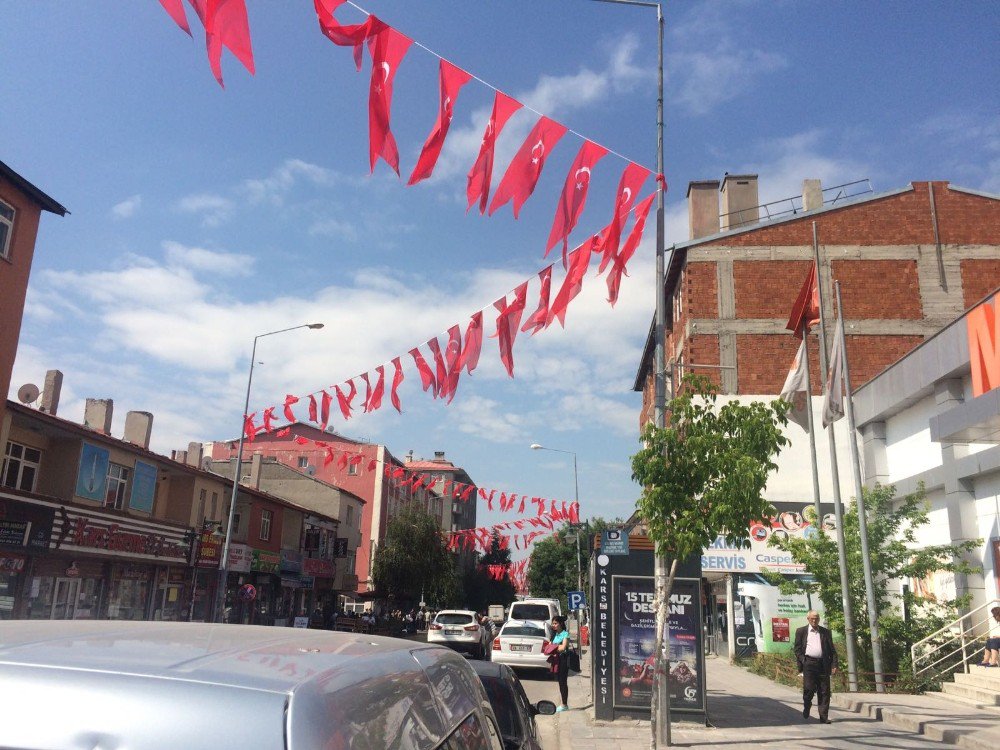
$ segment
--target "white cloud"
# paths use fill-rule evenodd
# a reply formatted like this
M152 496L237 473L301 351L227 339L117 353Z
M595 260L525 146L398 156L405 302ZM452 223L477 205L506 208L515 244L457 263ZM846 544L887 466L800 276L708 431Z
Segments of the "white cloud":
M303 180L315 186L325 186L333 184L339 176L331 170L294 158L288 158L265 178L248 179L243 182L240 189L252 203L269 203L276 206L282 205L286 195L296 184L299 180Z
M217 227L227 222L232 216L236 206L233 201L221 195L208 193L200 193L186 196L179 200L176 207L180 212L200 215L202 225L206 227Z
M325 236L350 242L355 242L358 238L358 233L354 225L349 222L331 218L315 220L309 227L308 232L310 236Z
M913 136L917 141L927 141L944 163L947 175L953 184L994 193L1000 193L1000 122L994 113L949 109L933 115L915 126ZM970 153L979 156L974 160L970 160ZM984 151L987 158L982 158Z
M112 207L111 212L114 219L126 219L132 217L141 206L142 200L141 195L136 194L117 204Z
M169 266L180 269L191 269L211 272L227 276L247 276L252 274L255 259L249 255L214 251L198 247L186 246L173 241L166 241L162 243Z

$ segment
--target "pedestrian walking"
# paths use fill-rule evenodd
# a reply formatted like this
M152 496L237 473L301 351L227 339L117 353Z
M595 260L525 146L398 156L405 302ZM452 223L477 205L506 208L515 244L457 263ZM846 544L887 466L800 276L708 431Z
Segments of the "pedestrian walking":
M803 718L808 720L814 695L816 696L820 723L831 723L828 717L831 693L830 677L837 672L837 656L830 630L819 625L820 618L818 613L812 610L807 613L808 625L798 628L795 635L794 651L798 664L800 675L803 679Z
M555 615L551 621L551 625L555 634L551 642L554 649L550 657L554 657L552 664L552 671L556 674L560 691L561 705L557 707L557 712L567 711L568 707L568 691L569 653L572 643L566 628L567 617L561 615Z

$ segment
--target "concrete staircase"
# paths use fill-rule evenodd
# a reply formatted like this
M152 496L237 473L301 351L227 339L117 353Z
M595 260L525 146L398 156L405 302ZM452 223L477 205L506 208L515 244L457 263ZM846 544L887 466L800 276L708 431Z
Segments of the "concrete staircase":
M970 667L970 673L956 673L954 683L943 683L941 692L931 691L926 694L947 699L968 706L980 708L1000 716L1000 668L989 668L976 665Z

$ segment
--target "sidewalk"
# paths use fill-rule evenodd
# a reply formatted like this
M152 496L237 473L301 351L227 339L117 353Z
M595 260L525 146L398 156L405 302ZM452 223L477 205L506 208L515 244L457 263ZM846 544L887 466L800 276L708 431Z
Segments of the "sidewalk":
M918 748L944 748L942 741L973 750L995 750L1000 747L1000 733L996 715L927 696L876 696L868 694L835 694L830 714L832 725L822 725L814 718L806 722L802 717L801 691L769 680L729 664L724 658L709 657L706 661L708 694L709 726L688 721L672 723L672 744L708 750L727 748L848 748L871 747ZM586 704L551 717L537 717L555 725L545 735L558 737L551 750L644 750L650 746L650 722L623 719L616 722L596 721L590 699L590 658L583 658L584 673L570 679L570 701L586 695Z

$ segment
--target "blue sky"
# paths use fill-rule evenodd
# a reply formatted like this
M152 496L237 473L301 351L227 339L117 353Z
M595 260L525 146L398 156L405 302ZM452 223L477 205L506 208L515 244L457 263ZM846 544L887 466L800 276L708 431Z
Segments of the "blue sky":
M153 447L160 452L237 433L252 339L258 333L318 320L327 326L261 340L251 410L346 380L464 321L549 263L541 257L566 170L581 142L570 134L561 141L517 222L506 209L489 218L465 212L465 175L475 158L493 92L473 80L461 93L448 142L433 179L409 189L383 163L367 176L367 69L356 74L350 53L321 36L310 0L247 0L258 74L252 78L231 55L224 55L225 91L212 78L195 18L194 41L177 29L156 0L65 2L0 1L0 158L72 211L65 219L46 215L40 232L12 388L42 380L48 367L66 373L60 415L80 422L85 397L114 398L118 436L128 409L154 412ZM983 2L679 2L666 4L666 112L667 242L687 240L685 193L689 180L721 178L723 173L758 172L762 202L798 194L805 177L830 185L868 177L879 192L916 180L945 179L969 188L1000 192L1000 68L996 64L1000 26L994 4ZM504 374L492 340L450 406L422 394L412 366L401 390L403 415L388 408L335 425L342 434L386 443L394 454L429 458L441 449L484 487L571 500L572 458L527 449L532 442L578 452L582 515L629 516L637 494L627 462L637 446L639 395L630 391L653 309L653 231L648 232L613 311L603 299L604 282L591 276L569 311L566 326L516 340L514 380ZM655 165L655 11L581 0L370 0L362 5L417 41L571 128L642 164ZM396 76L393 124L406 177L437 114L437 60L414 45ZM595 170L590 199L574 240L606 224L623 162L610 155ZM521 111L501 135L493 186L534 118ZM361 21L360 12L345 6L337 15L344 23Z

